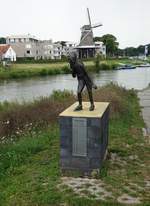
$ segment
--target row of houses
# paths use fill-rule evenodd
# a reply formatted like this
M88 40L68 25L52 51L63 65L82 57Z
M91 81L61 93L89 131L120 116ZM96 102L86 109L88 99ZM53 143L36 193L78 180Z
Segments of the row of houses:
M61 59L62 57L67 55L68 51L73 50L71 49L75 48L76 44L72 42L65 42L63 46L61 42L59 42L53 43L52 40L40 40L30 35L14 35L6 37L6 44L4 45L0 45L0 57L1 59L8 58L12 61L16 61L16 58L34 58L35 60L40 59ZM10 56L10 50L12 55L13 54L12 56L11 54ZM7 50L8 50L9 47L9 52Z
M51 40L40 40L35 37L28 34L29 35L13 35L6 37L6 44L4 45L0 45L0 59L8 59L12 61L16 61L17 58L34 58L35 60L42 59L60 59L63 57L61 56L66 56L70 51L75 50L76 50L79 55L79 57L83 58L87 58L96 54L92 51L103 54L105 57L106 53L106 48L103 44L102 42L96 42L95 45L90 45L90 49L88 45L88 51L85 44L84 48L83 45L77 45L76 43L67 41L65 42L54 42Z

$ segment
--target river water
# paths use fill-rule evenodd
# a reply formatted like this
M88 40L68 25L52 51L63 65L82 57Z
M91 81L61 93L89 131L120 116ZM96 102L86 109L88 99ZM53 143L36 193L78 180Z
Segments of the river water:
M9 101L9 102L14 101L22 102L23 101L31 101L42 96L48 96L55 90L65 90L63 89L71 90L76 93L77 87L77 82L76 78L71 78L73 77L69 74L65 75L59 75L44 77L33 78L29 79L13 80L1 81L0 84L0 102ZM95 83L99 86L100 86L113 82L125 87L125 88L129 89L133 88L137 90L141 90L147 87L150 82L150 67L144 68L137 67L136 69L128 70L105 71L101 71L97 74L93 74L92 77Z

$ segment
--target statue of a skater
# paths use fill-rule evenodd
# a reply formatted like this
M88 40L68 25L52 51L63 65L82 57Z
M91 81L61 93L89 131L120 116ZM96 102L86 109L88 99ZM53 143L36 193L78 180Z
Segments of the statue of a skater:
M69 59L70 67L72 71L72 75L75 79L76 76L78 80L78 88L77 93L79 105L76 107L74 111L77 111L82 110L82 92L85 86L86 86L88 92L89 98L91 104L89 110L89 111L93 111L95 106L94 105L93 97L92 92L92 88L96 89L97 87L92 81L90 77L88 75L85 69L85 68L84 64L78 61L77 56L75 52L71 52L73 53L70 53L68 59Z

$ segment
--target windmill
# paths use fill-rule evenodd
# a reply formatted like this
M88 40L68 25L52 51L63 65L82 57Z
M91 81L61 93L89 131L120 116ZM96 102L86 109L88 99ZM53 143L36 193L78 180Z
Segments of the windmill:
M78 45L83 46L87 46L94 45L93 36L93 29L99 27L103 25L100 23L92 24L90 14L88 7L87 9L88 19L89 23L88 25L84 25L81 29L81 35L80 44Z

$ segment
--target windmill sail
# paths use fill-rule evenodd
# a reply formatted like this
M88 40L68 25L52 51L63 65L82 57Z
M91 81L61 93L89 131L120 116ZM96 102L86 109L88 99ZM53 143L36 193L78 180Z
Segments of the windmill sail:
M102 26L102 24L101 23L97 23L93 25L91 25L92 28L96 28Z
M81 46L86 45L84 46L89 46L94 45L93 36L93 30L91 29L96 28L102 26L102 25L101 23L93 24L92 25L90 14L89 8L87 8L87 12L89 24L88 25L84 25L81 29L81 36L80 43L79 45Z
M90 15L89 8L87 8L87 11L89 22L90 27L92 24L91 23L91 19Z
M81 33L80 46L86 45L85 46L89 45L93 45L94 44L93 37L92 25L91 20L89 9L87 7L87 11L89 23L88 25L84 25L81 29Z

